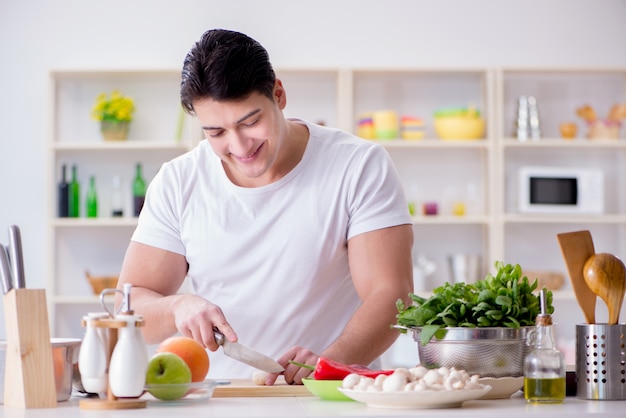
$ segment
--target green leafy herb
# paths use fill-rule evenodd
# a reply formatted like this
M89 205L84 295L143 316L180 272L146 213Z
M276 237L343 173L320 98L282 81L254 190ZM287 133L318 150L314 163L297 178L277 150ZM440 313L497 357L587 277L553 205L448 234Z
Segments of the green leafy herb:
M446 327L501 327L516 328L535 325L536 316L541 313L539 297L533 293L538 285L536 278L532 284L527 277L522 275L521 267L497 261L495 267L497 271L495 276L490 273L483 279L472 284L460 283L451 284L447 282L433 291L433 295L428 299L411 293L412 305L406 306L400 298L396 303L397 313L397 325L408 328L420 328L420 338L423 345L427 344L433 337L444 338ZM551 314L555 311L552 302L552 292L548 290L546 294L546 303L547 313ZM401 328L401 332L407 332Z

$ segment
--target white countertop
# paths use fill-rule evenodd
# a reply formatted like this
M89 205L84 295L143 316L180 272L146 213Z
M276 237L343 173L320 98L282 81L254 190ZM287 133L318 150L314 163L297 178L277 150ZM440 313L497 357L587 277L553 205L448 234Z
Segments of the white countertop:
M563 404L539 405L527 404L520 391L509 399L503 400L478 400L465 402L461 408L439 409L411 409L407 410L371 408L361 403L349 401L328 401L312 397L287 397L213 398L200 402L177 406L151 403L144 409L110 410L86 410L79 408L77 399L73 398L66 402L59 403L56 408L38 409L23 409L0 406L0 417L13 418L40 418L61 417L65 418L110 417L121 418L134 417L173 417L182 416L186 418L199 417L292 417L394 417L417 416L440 417L504 417L508 418L531 415L547 417L568 416L579 416L583 414L600 414L604 417L625 417L626 401L590 401L568 396Z

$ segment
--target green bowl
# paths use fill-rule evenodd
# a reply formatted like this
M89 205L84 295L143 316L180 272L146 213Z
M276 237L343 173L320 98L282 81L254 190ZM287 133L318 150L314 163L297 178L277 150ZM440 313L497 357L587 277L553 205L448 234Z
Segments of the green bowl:
M304 386L314 395L324 400L343 401L352 401L352 400L337 389L342 386L342 380L318 380L308 377L303 379Z

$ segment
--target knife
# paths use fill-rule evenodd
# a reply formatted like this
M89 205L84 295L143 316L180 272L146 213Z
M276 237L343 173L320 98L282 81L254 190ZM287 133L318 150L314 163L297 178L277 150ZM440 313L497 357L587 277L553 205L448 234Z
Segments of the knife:
M11 270L6 247L0 243L0 274L2 282L3 290L4 294L8 293L13 287L13 283Z
M12 273L16 288L25 288L25 282L24 265L22 245L20 229L17 225L11 225L9 228L9 242L10 260L12 267Z
M277 362L271 358L239 343L228 341L222 333L215 329L214 330L214 334L217 344L223 347L225 355L261 370L271 373L280 373L284 371L284 368Z

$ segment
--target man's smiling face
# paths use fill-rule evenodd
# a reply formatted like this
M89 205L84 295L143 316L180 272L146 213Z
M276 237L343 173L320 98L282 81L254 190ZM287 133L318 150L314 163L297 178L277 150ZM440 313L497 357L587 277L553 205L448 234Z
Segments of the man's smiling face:
M285 125L282 111L285 103L283 86L278 81L274 93L275 101L255 91L245 99L237 101L218 101L208 98L194 102L194 111L199 120L206 137L213 150L222 160L226 173L235 184L245 187L256 187L273 182L282 175L280 153L285 137Z

